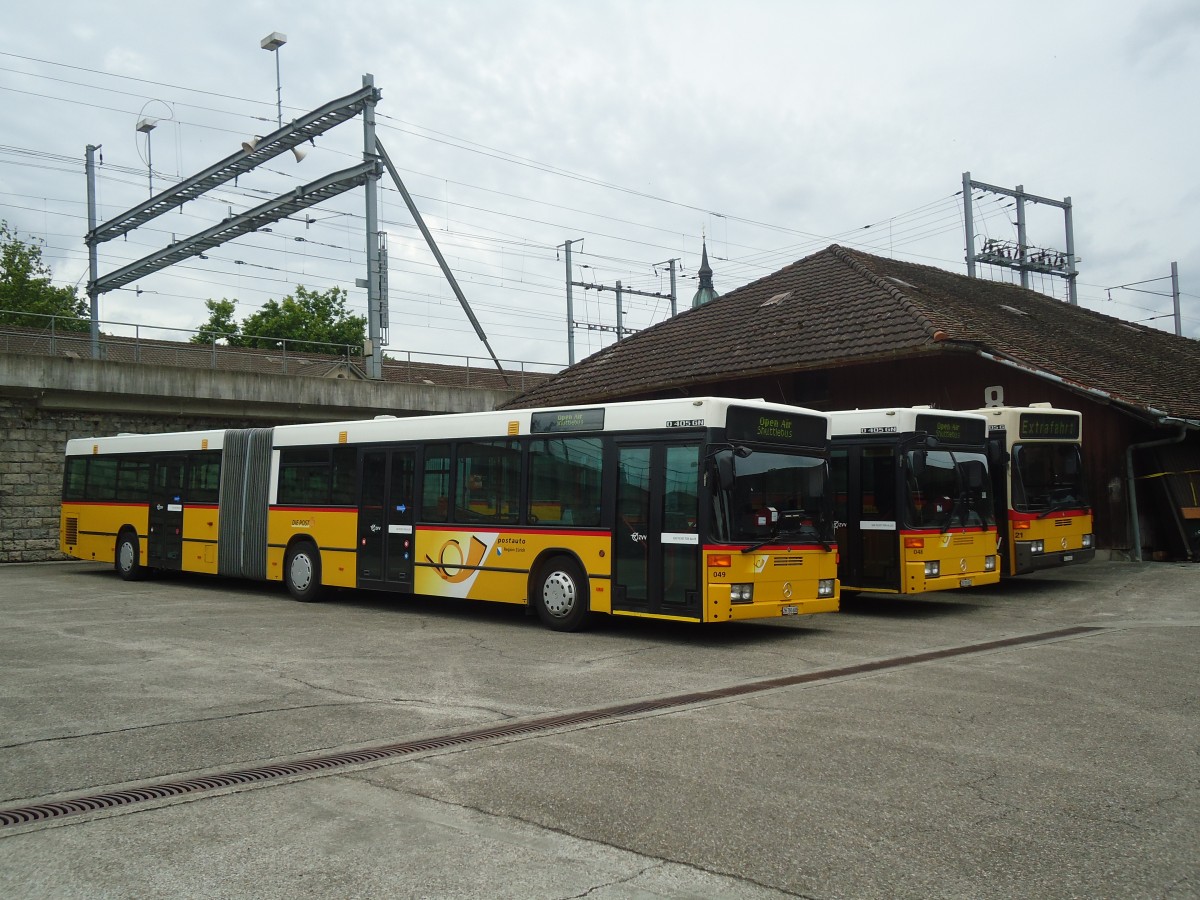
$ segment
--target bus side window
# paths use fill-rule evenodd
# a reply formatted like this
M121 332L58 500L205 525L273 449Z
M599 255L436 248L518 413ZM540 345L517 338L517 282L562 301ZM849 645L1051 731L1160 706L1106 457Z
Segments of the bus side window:
M189 503L217 503L219 495L221 457L220 451L206 451L190 454L185 497Z
M96 456L91 458L88 470L88 478L85 493L85 499L93 501L113 501L116 496L118 461L117 457Z
M450 447L446 444L427 445L425 449L422 485L421 520L431 522L448 522L450 487Z
M527 505L530 524L549 525L596 526L600 521L602 456L602 442L595 438L551 438L533 442L529 447L530 481Z
M456 520L467 522L486 521L510 523L517 521L521 462L519 446L515 440L463 443L458 446L455 515Z
M84 500L87 475L88 457L67 457L65 469L63 496L64 500L71 501Z
M117 500L129 502L146 502L149 493L150 471L150 464L148 460L127 457L121 460L118 471L117 486Z
M331 501L334 505L350 506L357 505L357 448L352 446L333 448L332 453L332 468Z

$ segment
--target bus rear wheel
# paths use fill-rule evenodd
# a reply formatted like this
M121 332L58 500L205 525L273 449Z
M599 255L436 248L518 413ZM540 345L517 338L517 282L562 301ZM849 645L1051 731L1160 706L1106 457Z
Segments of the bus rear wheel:
M127 529L121 532L117 541L114 562L114 568L123 580L130 581L141 580L147 572L140 562L140 544L137 534Z
M320 600L323 594L319 553L313 544L305 542L295 546L288 551L284 566L284 579L290 595L296 600L302 602L315 602Z
M584 574L577 563L567 556L557 556L548 560L541 568L534 584L533 601L538 615L543 624L555 631L576 631L585 626L589 617L588 583Z

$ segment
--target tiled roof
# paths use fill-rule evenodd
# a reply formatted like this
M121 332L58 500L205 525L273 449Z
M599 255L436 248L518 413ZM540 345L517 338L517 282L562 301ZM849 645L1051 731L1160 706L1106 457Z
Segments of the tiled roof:
M1120 404L1200 420L1200 342L1096 313L1014 285L971 278L928 266L887 259L834 245L700 307L689 310L604 349L520 396L510 406L549 406L615 399L649 391L710 386L716 381L847 365L938 352L985 352L1089 390L1107 393Z

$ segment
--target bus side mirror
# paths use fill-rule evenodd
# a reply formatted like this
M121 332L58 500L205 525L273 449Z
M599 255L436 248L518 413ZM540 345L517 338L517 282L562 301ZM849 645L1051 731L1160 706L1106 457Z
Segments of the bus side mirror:
M982 489L986 484L986 480L984 476L984 469L982 465L976 464L972 464L967 467L967 479L969 488L976 491Z
M987 453L989 465L996 468L1002 468L1009 462L1009 454L1001 442L996 440L989 440L987 444Z
M718 477L719 484L722 490L731 490L734 484L734 465L733 456L726 454L720 454L715 459L715 461Z
M807 471L806 497L821 497L825 492L825 487L827 475L827 469L823 466L818 467L813 467Z
M1069 476L1076 477L1079 473L1079 458L1076 453L1067 454L1064 460L1064 473Z
M911 453L912 468L915 475L919 477L923 475L926 467L927 457L927 450L916 450Z

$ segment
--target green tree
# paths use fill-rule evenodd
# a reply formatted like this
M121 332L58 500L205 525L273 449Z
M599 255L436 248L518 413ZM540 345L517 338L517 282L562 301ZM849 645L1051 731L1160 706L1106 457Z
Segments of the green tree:
M42 241L23 242L15 230L10 229L6 221L0 221L0 324L49 329L52 321L46 316L59 316L54 322L54 329L83 332L90 331L90 316L87 302L78 296L72 287L55 287L51 282L51 269L42 259Z
M237 301L224 298L218 301L210 299L204 302L210 314L208 321L201 325L197 333L190 339L192 343L205 344L223 340L231 346L240 346L240 326L234 318Z
M350 315L346 309L346 292L337 286L323 292L312 291L299 284L294 294L287 296L281 301L269 300L257 311L244 318L240 324L233 319L237 300L206 300L210 316L192 339L195 343L209 343L215 339L223 339L231 346L278 349L284 341L296 342L293 349L302 352L343 354L347 345L354 348L361 347L365 337L366 317Z

